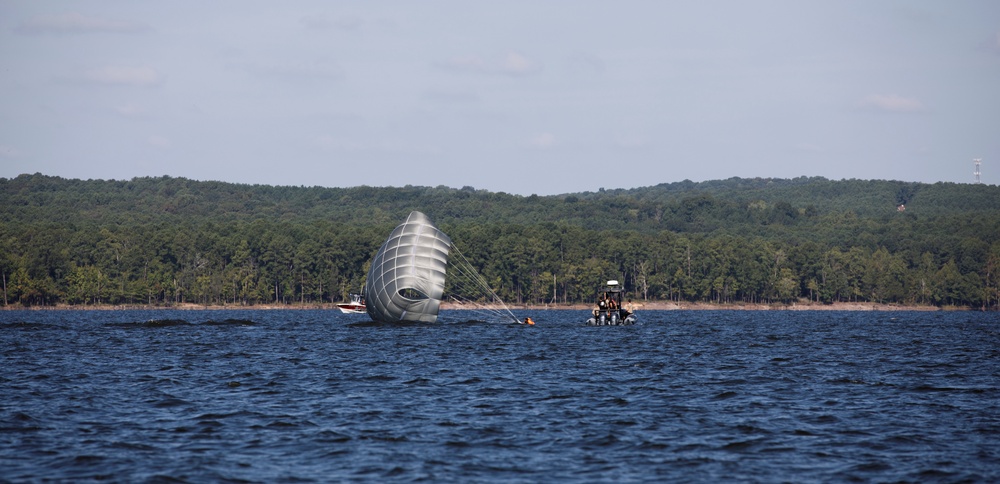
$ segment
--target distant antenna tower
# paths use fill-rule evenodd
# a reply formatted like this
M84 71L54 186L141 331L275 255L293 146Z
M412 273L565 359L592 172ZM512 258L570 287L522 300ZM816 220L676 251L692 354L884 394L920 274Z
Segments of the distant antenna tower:
M975 183L977 184L981 184L981 172L980 168L981 164L981 158L978 158L973 160L975 165L975 169L974 173L975 177Z

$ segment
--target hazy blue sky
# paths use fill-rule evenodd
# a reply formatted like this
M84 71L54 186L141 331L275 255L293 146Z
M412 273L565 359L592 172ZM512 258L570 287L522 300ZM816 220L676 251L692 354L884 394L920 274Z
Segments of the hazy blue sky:
M665 1L132 1L0 1L0 178L35 172L72 178L124 179L163 175L244 183L317 186L465 186L521 194L551 194L737 177L823 177L965 182L973 181L973 158L983 158L983 182L1000 184L1000 1Z

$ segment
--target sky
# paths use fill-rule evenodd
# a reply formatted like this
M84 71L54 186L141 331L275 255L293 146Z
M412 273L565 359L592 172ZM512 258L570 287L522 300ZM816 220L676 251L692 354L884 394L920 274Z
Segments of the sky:
M880 179L922 182L974 182L974 158L980 158L983 183L1000 184L1000 3L996 1L847 0L557 1L248 1L0 0L0 179L36 172L65 178L122 180L159 175L252 184L339 187L364 186L443 186L527 195L549 195L730 178L822 176L831 179Z

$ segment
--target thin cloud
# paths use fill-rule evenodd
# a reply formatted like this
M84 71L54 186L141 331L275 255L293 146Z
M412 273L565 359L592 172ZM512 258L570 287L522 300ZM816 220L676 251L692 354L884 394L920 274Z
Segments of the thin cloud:
M579 53L572 55L569 59L568 64L571 71L575 73L596 74L603 74L606 70L606 66L604 61L598 55L591 53Z
M146 24L88 16L74 12L60 14L36 16L23 22L16 27L15 31L22 34L35 35L53 34L57 35L76 34L108 33L129 34L143 33L151 29Z
M511 51L498 58L486 59L479 56L460 56L436 63L436 67L451 71L482 74L510 76L514 77L532 74L541 70L540 64L519 53Z
M314 145L327 152L336 152L357 155L377 155L381 154L396 155L441 155L441 150L435 146L415 144L404 140L396 139L385 139L369 141L360 141L326 134L318 136L314 139Z
M620 134L614 137L614 143L616 147L631 149L639 148L643 148L648 145L648 141L644 136L630 133L628 134Z
M1000 30L991 37L981 43L981 48L986 51L992 53L996 55L1000 55Z
M338 80L345 77L345 71L339 64L329 61L283 61L279 62L252 62L239 64L235 66L252 75L260 77L292 80L296 79L303 80Z
M4 145L0 145L0 158L17 158L22 154L18 150L12 147Z
M484 60L477 56L462 56L458 57L454 57L445 61L436 63L436 66L445 69L470 72L484 72L489 69L487 64Z
M70 79L72 81L103 85L120 86L153 87L159 85L162 81L162 76L154 68L146 67L107 66L102 68L92 69Z
M515 52L508 52L501 63L501 72L512 75L521 75L530 73L536 71L538 68L534 62L527 58Z
M360 30L364 23L363 19L358 17L346 16L331 18L324 14L306 15L300 19L300 23L307 29L311 30L326 31L331 31L331 30L348 32Z
M133 104L126 104L124 105L119 105L114 107L114 111L121 116L127 118L140 118L145 117L147 113L144 109Z
M797 150L806 152L817 153L825 151L822 147L814 144L808 143L800 143L795 145L795 147Z
M147 138L147 143L152 146L161 149L166 149L170 148L172 144L170 140L162 136L156 135L152 135Z
M549 149L557 145L557 139L552 133L544 132L536 135L529 140L529 146L540 149Z
M913 113L925 111L925 108L921 102L913 98L908 98L892 94L889 95L871 95L863 99L859 104L860 107L871 110L894 113Z
M480 96L475 92L456 90L445 90L436 89L425 91L422 97L436 104L447 105L459 105L479 103L481 100Z

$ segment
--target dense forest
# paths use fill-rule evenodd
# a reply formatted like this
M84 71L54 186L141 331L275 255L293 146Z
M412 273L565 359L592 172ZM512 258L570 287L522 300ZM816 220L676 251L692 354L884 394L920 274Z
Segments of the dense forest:
M601 281L618 278L633 299L728 303L873 302L998 309L1000 261L1000 187L989 185L802 178L788 179L731 179L698 183L686 181L632 189L611 189L554 196L521 196L466 187L285 187L206 182L170 177L83 181L35 174L0 180L0 267L4 306L95 305L171 305L190 303L211 305L308 304L338 302L362 288L369 261L390 231L413 209L427 213L506 302L516 304L566 304L592 301Z

